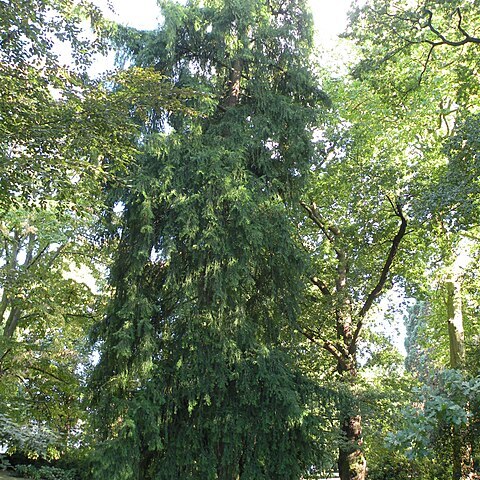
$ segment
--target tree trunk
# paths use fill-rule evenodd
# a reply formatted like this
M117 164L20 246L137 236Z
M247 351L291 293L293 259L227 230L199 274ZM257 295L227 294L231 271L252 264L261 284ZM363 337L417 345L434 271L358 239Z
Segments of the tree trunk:
M361 443L362 428L361 427L361 416L359 415L347 417L342 426L342 430L345 436L347 443L347 448L341 448L339 452L339 457L338 464L340 479L343 480L364 480L366 477L366 461L362 451L358 447Z
M407 220L404 215L401 202L393 200L387 196L388 201L395 215L400 221L397 232L392 241L379 275L378 280L366 297L365 301L359 310L355 311L352 300L351 293L347 287L349 264L348 252L345 248L349 241L344 239L341 229L336 225L329 224L323 219L321 213L314 202L309 203L301 202L309 217L323 235L324 239L330 243L336 255L337 264L334 295L325 283L316 277L311 278L312 283L320 290L323 295L335 304L335 314L337 339L337 343L322 340L323 347L337 359L337 371L347 387L349 400L354 401L341 404L339 408L339 418L343 436L343 440L339 446L338 468L341 480L365 480L367 472L366 460L362 450L362 420L359 409L355 402L355 393L351 387L356 383L357 371L356 352L364 320L373 305L384 290L394 261L397 255L400 244L407 231ZM308 332L303 332L306 337L315 342L315 336Z
M465 348L460 281L457 279L453 279L446 282L447 294L447 314L449 341L450 357L450 368L462 370L465 366ZM466 438L468 428L461 428L454 425L452 428L452 476L453 480L460 480L467 477L472 470L472 465L471 448Z
M362 420L352 387L356 384L357 378L356 346L352 344L353 337L352 320L350 313L350 303L348 297L344 296L341 307L337 312L337 333L339 340L343 345L343 354L337 365L337 370L345 384L346 388L347 401L341 402L339 411L342 434L342 440L339 447L338 467L341 480L364 480L366 476L366 460L361 447L363 442L362 435Z
M361 447L362 441L362 429L361 416L356 405L356 401L351 386L355 385L357 378L356 343L354 336L354 326L351 301L346 288L347 284L348 261L347 254L341 249L337 249L337 256L338 263L337 268L336 288L337 298L336 318L337 340L342 345L340 357L337 364L337 371L347 387L348 402L342 402L339 409L340 421L343 437L339 447L338 467L341 480L364 480L366 476L366 461ZM340 236L341 232L335 228L335 236Z
M223 462L225 454L225 445L222 441L217 447L217 463L218 461L217 470L217 480L240 480L239 466L241 465L241 462L236 462L235 460L225 463Z
M353 402L344 402L340 409L340 419L343 438L339 448L338 465L340 480L364 480L366 477L366 460L361 448L363 443L362 434L362 418L356 406L353 395L351 395L349 400L353 398ZM356 382L356 369L354 365L350 363L350 367L347 371L344 366L339 365L339 372L348 384L349 396L351 391L350 386Z
M227 97L225 103L225 108L230 108L235 106L239 103L240 97L240 86L243 68L243 61L237 57L232 63L231 69L228 82L228 92Z
M462 369L465 364L465 348L463 322L461 297L460 286L459 282L451 280L446 283L447 291L447 305L448 327L450 354L450 368L455 369Z

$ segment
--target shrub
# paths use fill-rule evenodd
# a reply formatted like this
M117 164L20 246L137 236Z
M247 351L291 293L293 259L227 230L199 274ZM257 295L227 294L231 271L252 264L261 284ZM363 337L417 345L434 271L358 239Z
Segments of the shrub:
M49 466L45 466L37 467L33 465L20 465L16 467L17 473L21 475L25 478L33 480L75 480L78 478L74 470L65 470L57 467Z

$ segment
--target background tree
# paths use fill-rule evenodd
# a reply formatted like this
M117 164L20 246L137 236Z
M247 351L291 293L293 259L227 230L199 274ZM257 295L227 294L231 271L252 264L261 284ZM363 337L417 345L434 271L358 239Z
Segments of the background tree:
M394 278L411 265L404 256L418 239L412 224L406 238L410 208L408 199L413 186L408 180L411 173L408 155L404 150L404 137L399 137L391 120L395 114L383 98L374 91L357 82L345 83L329 83L336 110L323 134L325 151L311 173L310 187L301 203L307 217L301 223L301 234L311 257L310 270L310 303L300 326L305 335L331 354L345 391L350 391L350 400L340 407L339 415L343 438L340 444L339 469L341 478L364 478L367 470L362 446L361 411L358 401L360 380L358 370L359 354L362 359L369 355L361 351L366 346L362 341L364 331L368 330L369 316L374 310L382 294L392 287Z
M138 123L148 112L179 108L181 95L153 71L133 69L99 80L92 81L84 74L91 56L102 49L103 22L98 9L87 3L60 1L49 2L3 2L0 8L0 87L1 149L0 240L0 414L7 419L0 427L0 434L11 450L15 448L35 454L18 432L12 432L11 425L27 433L45 427L56 447L48 453L58 455L66 446L77 442L78 423L86 414L80 403L80 386L89 354L86 338L94 318L102 313L105 290L100 289L110 254L107 243L101 244L94 227L104 209L106 184L114 182L137 152ZM66 68L55 53L55 40L70 48L75 64ZM90 19L97 35L94 40L84 40L82 21Z
M478 26L478 11L471 2L421 2L416 9L406 2L376 2L372 1L354 12L350 32L367 55L355 70L355 75L372 86L401 112L407 110L416 121L415 126L424 125L424 130L419 137L423 142L411 152L412 163L417 158L430 169L430 175L423 177L424 192L418 191L411 197L416 218L430 225L436 248L430 249L429 270L429 281L438 287L436 295L429 287L422 289L412 288L421 299L429 298L428 312L442 312L444 340L447 332L445 320L447 316L445 299L451 297L439 282L449 283L442 272L456 262L459 253L456 247L471 226L471 222L458 223L459 213L470 209L470 220L475 215L469 192L475 186L475 179L470 182L466 176L454 186L449 180L455 177L455 157L460 150L465 160L471 151L467 137L460 133L465 127L462 118L475 110L478 97L478 82L468 74L477 68L478 39L474 36ZM459 424L449 424L450 432L447 436L451 441L454 454L448 459L453 466L453 478L462 478L471 473L471 465L461 467L459 449L454 436ZM429 315L424 325L435 335L439 334L430 320L439 316ZM411 128L409 121L400 123L400 129L407 133ZM419 286L419 277L409 275L409 284ZM410 130L408 149L417 144ZM466 161L466 166L474 163L474 155ZM456 155L451 155L450 150L456 142ZM457 137L464 137L460 149ZM461 309L457 308L456 317L461 318ZM440 351L437 344L433 351ZM461 189L467 182L469 187ZM457 305L461 297L457 294Z

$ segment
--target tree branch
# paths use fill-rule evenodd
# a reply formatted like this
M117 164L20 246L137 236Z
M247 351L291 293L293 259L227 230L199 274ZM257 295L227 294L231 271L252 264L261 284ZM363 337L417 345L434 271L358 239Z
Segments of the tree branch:
M335 237L340 236L340 231L337 227L333 226L326 226L323 221L318 212L316 204L313 201L311 206L306 204L305 202L301 201L300 204L306 211L309 217L320 229L327 239L332 245L337 255L341 254L340 250L335 246Z
M421 40L418 42L409 42L412 43L425 43L431 45L421 73L418 82L420 86L435 48L442 45L446 45L456 47L462 46L469 43L480 44L480 38L471 36L462 26L462 14L459 6L456 10L459 19L458 21L457 28L465 38L457 41L447 39L433 24L433 13L430 9L425 9L427 16L427 23L422 28L427 28L438 37L441 41L432 41L427 39Z
M428 65L429 62L433 53L434 49L437 45L437 44L433 43L431 46L425 62L421 73L419 77L418 84L420 85L426 72Z
M331 242L333 242L333 238L331 238L327 230L318 214L316 207L316 206L313 202L312 206L307 205L305 202L301 201L300 203L301 205L306 211L309 217L321 230L327 239Z
M34 246L35 240L35 236L33 233L29 233L28 236L28 243L26 249L26 255L24 265L28 266L32 261L33 257Z
M443 44L456 47L464 45L468 43L480 44L480 38L474 37L470 35L466 32L462 26L462 17L460 8L456 8L456 12L459 18L457 29L464 35L464 39L459 41L449 40L437 29L433 25L432 21L433 17L433 12L428 9L424 9L428 17L426 27L438 37L441 39L441 42L435 42L434 46L442 45Z
M3 354L1 355L0 359L0 363L3 362L4 358L10 353L12 349L11 348L7 348Z
M54 379L66 384L69 382L66 380L52 373L38 367L34 366L30 364L31 365L27 365L27 368L31 370L36 371L45 375L49 376Z
M357 326L349 346L349 351L352 352L355 348L360 332L363 326L363 320L375 300L382 292L386 283L391 267L396 256L401 242L406 233L407 225L407 221L403 213L402 208L399 202L395 205L391 199L387 197L396 214L400 219L400 224L397 232L394 238L379 278L378 282L370 293L357 315L359 319Z
M33 258L33 250L30 256L25 263L25 270L29 269L36 263L49 247L51 245L47 244L43 249L39 250L39 252Z
M332 295L330 291L324 282L318 278L313 276L314 277L310 277L310 281L316 286L317 286L323 295L326 296L331 297Z
M2 297L0 301L0 323L3 323L3 317L8 306L9 301L7 293L6 287L4 284L3 288Z
M456 14L457 13L459 19L457 27L460 32L466 37L470 37L470 35L463 29L462 24L462 14L459 6L456 10Z
M344 355L339 351L338 347L328 340L321 339L318 341L315 337L314 333L308 329L308 331L304 329L299 325L297 323L297 328L299 329L300 333L313 343L319 346L329 352L345 369L348 365Z
M3 336L7 338L12 338L14 332L19 322L21 313L21 309L15 306L12 306L10 313L5 326Z

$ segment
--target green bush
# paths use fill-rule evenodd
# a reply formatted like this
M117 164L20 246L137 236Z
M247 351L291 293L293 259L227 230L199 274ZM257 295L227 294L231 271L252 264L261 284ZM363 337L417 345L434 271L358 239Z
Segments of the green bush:
M27 424L20 424L4 414L0 413L0 443L8 446L7 453L20 452L33 459L42 458L50 460L58 457L59 445L61 441L58 435L51 431L47 426L33 423Z
M16 472L21 475L25 478L33 480L75 480L78 478L74 470L65 470L60 468L49 466L45 466L37 467L33 465L20 465L16 467Z
M9 460L5 454L0 454L0 471L5 470L11 467L11 465Z
M451 472L448 476L439 466L427 459L410 459L397 452L384 450L384 456L369 458L368 477L369 480L446 480L451 478Z

